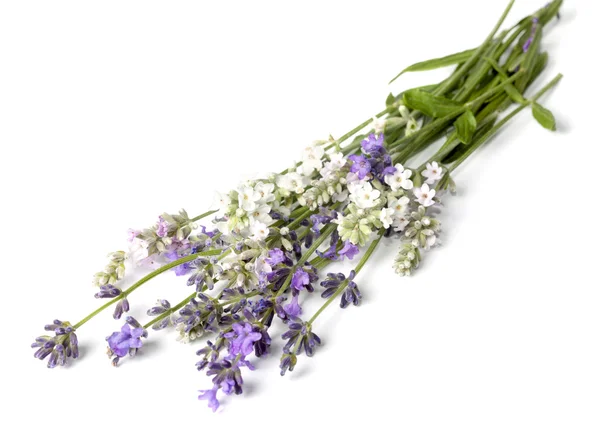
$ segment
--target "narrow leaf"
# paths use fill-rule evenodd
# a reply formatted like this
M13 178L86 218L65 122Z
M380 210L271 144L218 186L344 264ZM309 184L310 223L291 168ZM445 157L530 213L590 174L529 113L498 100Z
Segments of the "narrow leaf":
M533 102L532 107L532 112L535 119L539 122L541 126L552 131L556 131L556 124L555 119L551 111L536 102Z
M412 89L405 92L403 95L405 105L411 108L419 111L431 117L436 117L438 118L447 116L461 109L462 105L443 97L434 95L425 91L417 89Z
M392 93L388 93L390 94L388 95L385 102L387 107L391 106L395 103L396 99Z
M513 84L505 84L504 88L509 97L514 101L520 104L526 103L526 100ZM508 79L508 76L504 69L494 60L488 57L483 58L494 68L503 80Z
M471 142L473 135L477 128L477 121L472 111L469 110L464 113L455 121L454 125L456 129L457 138L463 143L467 144Z
M404 69L390 81L390 83L394 82L398 77L407 72L413 72L426 71L444 67L462 63L468 60L475 51L475 48L443 57L416 63Z

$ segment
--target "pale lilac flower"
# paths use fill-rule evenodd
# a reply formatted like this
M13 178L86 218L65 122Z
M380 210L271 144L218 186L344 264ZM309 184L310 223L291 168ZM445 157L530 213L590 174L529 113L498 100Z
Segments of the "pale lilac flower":
M364 154L368 154L372 156L380 156L384 149L383 147L384 137L382 133L377 136L372 133L369 136L361 141L361 148Z
M164 220L163 216L159 216L159 219L157 225L157 229L156 233L159 237L164 238L162 237L167 237L169 226L168 222Z
M299 291L305 287L305 286L310 284L310 278L308 273L301 268L300 268L295 271L293 275L291 284L293 288Z
M111 350L117 357L125 357L129 352L130 348L142 348L142 342L141 337L144 333L144 329L140 327L138 328L131 328L129 324L124 324L120 332L115 332L107 338L108 343Z
M144 262L148 260L148 243L144 240L136 237L131 240L130 246L129 244L128 258L131 259L134 264L139 266L145 263Z
M127 240L129 243L133 242L136 237L141 233L141 231L132 229L130 227L127 232Z
M413 183L411 179L412 173L411 169L406 169L400 164L396 164L394 173L392 174L385 175L384 180L386 184L388 184L393 191L397 191L401 189L409 190L413 188Z
M219 408L220 404L216 397L217 392L219 387L216 383L213 388L209 390L199 390L200 394L198 397L199 400L208 400L208 406L214 412Z
M262 276L260 275L265 276L270 273L272 272L272 267L264 256L259 256L261 257L258 257L255 263L254 270L257 275Z
M234 356L240 354L244 357L250 354L253 350L254 343L262 338L261 333L254 331L252 325L246 322L247 323L235 323L231 326L232 330L224 335L224 337L230 339L229 353Z
M269 250L269 257L264 260L269 264L269 265L274 266L280 263L283 263L286 259L286 257L283 251L279 248L275 248L271 250Z
M344 255L347 259L351 260L359 253L359 249L358 246L351 243L350 240L346 240L341 250L337 253L341 256L344 257Z
M298 302L299 296L295 295L288 304L284 305L283 307L285 311L288 316L297 317L301 315L302 311L302 309Z
M424 183L432 184L441 179L443 174L443 168L440 167L436 161L426 164L426 169L421 172L421 175L428 179Z
M428 207L433 205L436 203L433 199L436 193L435 189L430 189L428 184L424 183L420 188L418 187L414 189L414 194L418 202L423 206Z
M347 157L353 163L350 170L351 172L356 174L359 179L364 179L371 170L371 165L366 157L359 155L354 154Z

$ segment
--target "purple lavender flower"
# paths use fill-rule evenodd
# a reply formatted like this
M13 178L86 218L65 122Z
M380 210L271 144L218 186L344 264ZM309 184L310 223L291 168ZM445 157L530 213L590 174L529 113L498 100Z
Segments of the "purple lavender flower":
M252 325L246 322L247 323L235 323L231 326L232 330L224 335L225 338L230 339L229 353L234 356L240 354L244 357L250 354L254 348L254 343L262 338L261 333L254 331Z
M328 298L335 293L339 286L344 281L346 277L343 273L328 273L326 279L319 284L326 289L321 294L321 298Z
M337 250L339 239L339 234L336 229L332 234L330 240L330 245L328 249L324 252L316 250L317 255L318 255L322 258L326 258L332 260L339 260L339 256Z
M214 343L209 340L207 342L207 346L197 351L196 354L200 356L204 356L203 359L196 363L196 366L199 371L203 370L209 363L216 362L219 358L221 351L226 345L226 341L224 337L219 336Z
M353 162L350 171L357 174L359 179L364 179L371 170L371 165L366 157L362 155L357 155L353 154L348 157L349 160Z
M108 284L100 286L100 291L95 294L95 298L114 298L118 296L122 293L121 289L111 284Z
M368 137L362 140L361 146L363 153L368 154L372 156L377 156L381 154L384 149L383 147L384 137L382 133L377 136L372 132Z
M212 389L208 390L199 390L200 394L198 397L199 400L208 400L208 407L212 409L213 412L216 412L220 405L216 397L217 392L220 387L218 385L214 385Z
M314 354L314 349L316 346L322 344L320 338L315 334L312 331L311 325L293 316L288 322L288 326L289 330L282 335L282 339L287 340L288 341L283 348L284 353L289 353L299 354L304 349L306 355L310 357Z
M310 284L310 278L308 273L302 268L298 268L294 273L292 279L291 285L296 291L300 291L306 286Z
M147 311L147 315L150 316L156 316L166 312L171 308L171 306L168 300L163 299L157 301L157 305L151 308Z
M55 336L51 337L46 335L37 337L31 347L37 349L33 356L41 360L49 356L47 367L52 368L65 365L67 358L71 357L75 359L79 357L78 341L74 328L67 322L63 322L59 320L54 320L52 324L49 324L44 327L45 330L54 332Z
M167 237L169 228L169 226L168 222L164 220L163 216L159 216L159 219L157 225L157 229L156 234L160 237L162 238Z
M255 369L250 362L239 357L229 357L218 362L211 362L208 367L207 376L214 376L212 380L214 387L210 390L201 392L199 399L209 401L209 405L214 411L218 406L218 402L216 396L218 389L227 395L243 393L243 379L241 373L240 367L244 366L251 370Z
M115 307L113 314L113 318L117 320L120 319L123 314L128 312L130 308L128 300L126 296L122 296L124 297L119 301Z
M185 248L183 252L180 252L181 250L174 249L170 251L165 252L164 255L165 258L170 261L175 261L185 256L190 255L187 253L193 253L194 248L190 249ZM190 262L187 262L182 264L178 265L172 269L175 272L176 276L181 276L189 274L193 268Z
M199 335L206 330L215 330L221 315L222 310L220 306L217 306L211 297L203 293L197 293L197 299L193 298L179 311L179 315L174 322L176 324L182 324L182 328L185 333L189 333L193 330Z
M343 257L345 256L350 260L352 260L359 252L359 248L355 245L350 242L350 240L346 240L348 241L345 241L344 245L341 250L340 248L339 255Z
M333 211L330 214L314 214L310 216L310 220L312 224L311 229L317 236L320 234L320 230L319 225L325 225L329 223L337 217L337 212ZM324 209L323 213L327 213L328 212Z
M274 266L281 263L284 263L286 259L287 258L285 254L282 250L278 248L275 248L269 251L269 257L265 258L265 262L271 266Z
M379 180L383 182L385 175L389 173L393 167L394 171L392 160L390 155L384 149L381 155L369 159L369 163L371 167L371 173Z
M270 273L267 274L267 280L271 285L273 291L278 291L282 286L285 282L287 277L291 271L290 268L283 267L278 269L274 270Z
M214 277L222 272L222 268L216 263L216 259L213 258L209 259L205 257L201 257L188 263L193 274L188 278L187 285L190 286L195 285L198 292L202 291L205 285L210 290L212 290L214 286Z
M126 323L122 327L120 332L113 332L107 339L110 349L117 357L124 357L129 353L130 349L137 349L142 347L142 340L140 339L144 333L144 329L141 327L132 329L130 325Z
M215 229L212 231L206 231L206 227L204 225L200 225L200 232L197 234L203 234L209 237L209 238L213 238L218 232L219 231Z
M356 306L360 304L362 297L357 285L353 280L356 274L354 270L351 270L347 280L344 274L340 273L335 274L331 273L327 273L327 279L321 282L321 286L327 288L322 292L321 297L328 298L335 294L345 281L347 283L342 293L340 305L341 308L346 308L351 303Z
M537 27L539 20L537 17L533 17L532 24L530 36L525 43L522 48L524 53L526 53L529 49L532 43L535 36L536 30L537 32Z
M362 296L356 284L352 279L354 276L354 271L351 271L350 280L348 284L341 297L340 306L341 308L345 308L351 303L356 306L358 306L362 300Z
M300 295L294 295L291 300L289 304L284 305L283 308L285 311L288 317L297 317L301 315L302 311L302 309L298 302L299 296Z
M168 300L158 300L157 305L151 308L146 312L148 316L156 316L161 315L164 317L152 325L152 330L161 330L171 325L172 325L171 317L171 306Z
M285 375L286 371L293 371L294 368L297 362L297 358L295 354L293 353L284 353L281 358L280 363L280 367L281 371L280 372L281 376Z

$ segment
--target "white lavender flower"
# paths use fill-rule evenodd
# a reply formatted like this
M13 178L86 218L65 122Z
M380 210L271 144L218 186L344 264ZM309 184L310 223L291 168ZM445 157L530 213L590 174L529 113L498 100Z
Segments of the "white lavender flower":
M396 164L394 173L385 175L384 179L386 184L388 184L393 191L399 191L400 189L409 190L413 188L413 181L410 179L412 175L412 171L410 169L406 169L400 164Z
M126 253L123 251L116 251L108 254L109 262L106 266L103 271L96 273L94 276L93 284L96 286L101 286L109 284L114 284L123 278L125 273L125 267Z
M370 182L363 182L359 184L354 184L349 187L350 192L349 199L361 209L369 209L374 207L379 204L378 200L381 194L379 190L374 189Z
M435 189L430 189L429 184L425 183L420 187L414 188L414 194L417 201L418 202L425 207L431 206L435 204L434 197L436 193Z
M426 215L426 210L423 206L419 206L419 208L411 213L411 220L409 226L404 233L406 237L411 240L413 246L428 249L435 245L437 237L441 229L441 225L439 221L431 217Z
M410 243L405 243L401 248L394 260L393 267L396 273L402 276L409 276L419 265L421 258L419 248L417 248Z
M443 175L443 169L439 166L437 162L426 163L426 168L420 174L426 178L425 183L430 185L435 183L441 179Z

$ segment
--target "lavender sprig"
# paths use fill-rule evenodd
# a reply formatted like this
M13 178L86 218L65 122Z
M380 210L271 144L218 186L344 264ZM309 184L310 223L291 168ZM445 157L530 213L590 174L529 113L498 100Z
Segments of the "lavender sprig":
M77 359L79 357L78 340L75 332L75 328L69 323L58 320L54 320L52 324L48 324L43 328L47 331L53 332L54 336L43 335L35 339L35 342L30 346L37 349L33 356L41 360L49 356L47 365L49 369L58 366L64 366L67 362L67 358Z

